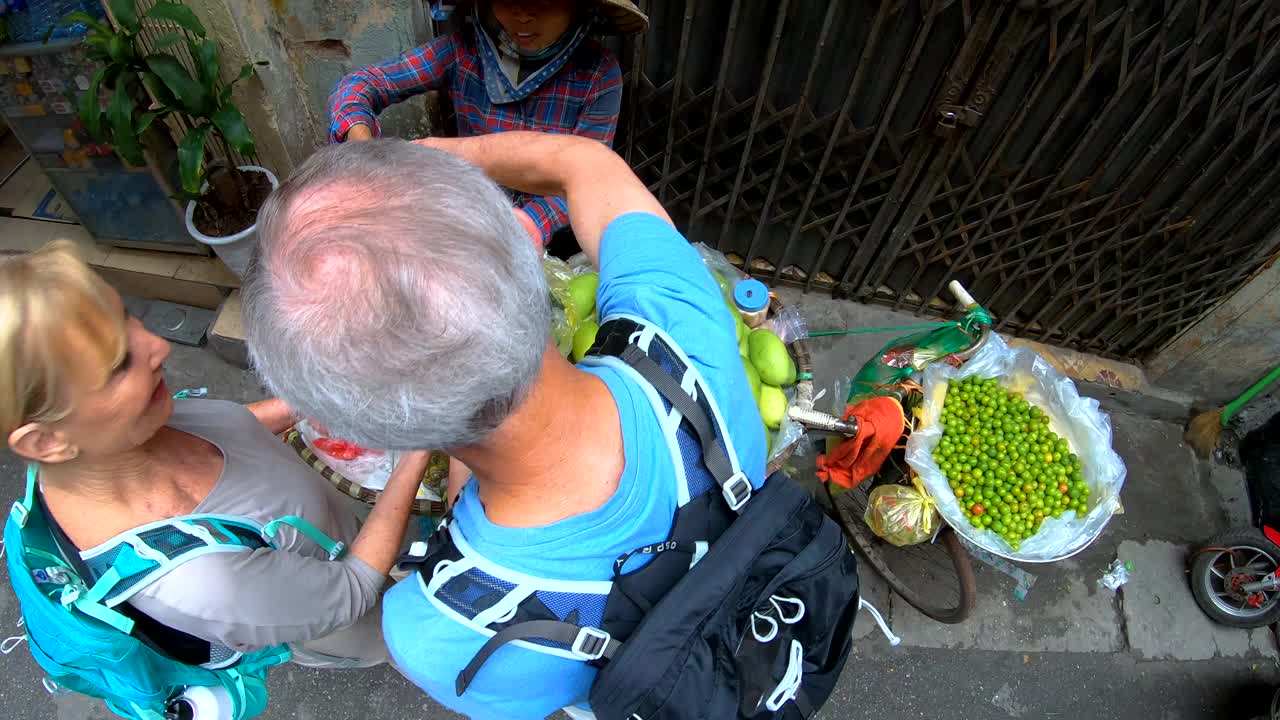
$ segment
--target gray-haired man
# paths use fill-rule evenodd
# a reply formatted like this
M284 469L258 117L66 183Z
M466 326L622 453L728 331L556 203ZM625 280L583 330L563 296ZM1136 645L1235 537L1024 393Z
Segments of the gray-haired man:
M475 471L456 505L450 531L482 584L509 589L534 576L569 591L611 579L618 555L666 539L682 498L665 414L649 388L614 366L571 366L550 343L549 301L541 266L497 183L531 193L567 197L573 230L588 257L600 269L599 317L637 316L666 332L704 379L737 450L735 462L756 488L764 482L766 439L740 360L730 317L714 279L650 193L616 154L596 142L568 136L513 132L458 140L431 139L415 144L389 140L329 147L315 154L277 191L260 215L261 253L245 287L245 319L252 356L269 386L296 409L363 445L401 449L444 447ZM595 669L557 648L522 642L500 647L460 698L454 680L493 632L486 624L497 611L478 614L461 609L469 600L434 591L416 574L387 592L383 631L399 669L436 699L473 717L541 718L566 705L584 707Z

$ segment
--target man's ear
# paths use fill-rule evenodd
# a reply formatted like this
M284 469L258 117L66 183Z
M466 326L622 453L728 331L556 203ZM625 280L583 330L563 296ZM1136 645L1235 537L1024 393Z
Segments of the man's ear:
M28 460L48 464L62 463L75 458L79 455L79 449L69 443L64 435L45 423L34 422L23 425L11 432L8 438L9 447L18 455Z

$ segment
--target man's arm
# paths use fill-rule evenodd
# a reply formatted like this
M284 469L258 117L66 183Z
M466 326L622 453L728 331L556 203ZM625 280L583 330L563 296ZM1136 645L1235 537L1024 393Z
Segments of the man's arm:
M250 403L246 407L262 425L266 427L272 434L278 435L295 423L297 419L296 415L286 403L278 398L272 398Z
M611 146L615 135L621 99L622 82L621 71L614 60L602 71L601 75L595 82L592 95L581 108L572 134L597 140L607 146ZM552 196L539 196L525 202L520 208L534 225L538 234L534 239L541 245L546 245L554 233L569 225L568 206L563 198Z
M578 136L514 131L467 138L426 138L415 142L453 153L480 167L500 185L531 194L565 197L568 201L570 222L580 246L594 265L598 267L600 240L605 229L615 218L630 212L648 212L670 223L667 213L620 156L595 140Z

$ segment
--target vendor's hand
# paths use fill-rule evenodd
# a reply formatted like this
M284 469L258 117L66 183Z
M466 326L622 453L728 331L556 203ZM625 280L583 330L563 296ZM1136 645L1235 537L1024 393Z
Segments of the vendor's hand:
M401 453L399 461L388 479L386 486L387 491L393 488L416 495L417 491L426 473L429 463L431 451L407 451Z
M346 141L364 141L374 139L373 133L370 127L364 123L359 123L352 126L348 131L345 138Z
M531 239L536 249L542 251L544 247L542 233L537 224L527 212L520 208L513 208L513 213Z

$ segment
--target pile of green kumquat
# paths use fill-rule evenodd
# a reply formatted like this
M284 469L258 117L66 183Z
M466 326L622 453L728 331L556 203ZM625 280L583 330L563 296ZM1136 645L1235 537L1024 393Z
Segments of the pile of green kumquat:
M1071 453L1067 442L1050 429L1048 417L1038 408L1000 385L997 379L972 377L950 383L941 414L943 434L932 456L946 477L967 519L974 527L989 529L1004 538L1015 552L1023 541L1037 534L1047 517L1058 517L1071 510L1083 517L1088 511L1089 489L1082 478L1080 458Z

